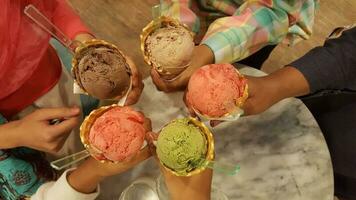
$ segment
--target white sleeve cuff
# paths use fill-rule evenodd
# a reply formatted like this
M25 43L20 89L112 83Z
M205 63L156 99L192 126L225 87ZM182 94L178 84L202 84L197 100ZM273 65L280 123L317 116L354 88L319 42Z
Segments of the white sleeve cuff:
M54 182L50 182L43 184L31 198L31 200L95 200L99 194L99 186L96 191L96 192L89 194L87 194L81 193L72 188L69 184L67 180L67 173L73 170L74 169L69 169L64 172L58 180Z

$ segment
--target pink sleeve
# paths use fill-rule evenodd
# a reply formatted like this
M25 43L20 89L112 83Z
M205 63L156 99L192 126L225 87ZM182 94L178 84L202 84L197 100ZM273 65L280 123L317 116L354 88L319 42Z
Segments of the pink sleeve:
M74 13L74 12L67 3L66 0L56 0L57 3L54 11L53 18L53 23L61 30L70 38L72 39L77 35L81 33L87 33L91 34L89 30L83 23L78 15Z

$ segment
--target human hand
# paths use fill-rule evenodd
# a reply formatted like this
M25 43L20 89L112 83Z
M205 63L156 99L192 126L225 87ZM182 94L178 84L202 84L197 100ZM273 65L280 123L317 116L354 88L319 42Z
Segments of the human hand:
M244 111L243 115L251 115L258 114L266 110L274 104L281 100L284 95L278 92L278 84L274 80L267 76L265 77L255 77L245 76L247 80L248 88L248 98L244 103L242 108ZM210 120L210 126L215 127L224 122L220 120ZM184 101L191 115L195 117L195 114L186 98Z
M151 153L148 147L149 146L146 146L137 153L137 154L130 158L126 160L116 163L102 163L98 161L93 158L88 159L86 162L89 162L89 165L91 165L91 170L95 171L95 174L103 178L119 174L129 170L130 169L142 162L151 157Z
M71 130L79 123L79 119L80 109L76 107L72 108L46 108L37 110L22 119L17 121L11 122L12 130L12 137L16 143L14 144L17 146L24 146L46 152L53 153L57 152L61 149L67 138ZM51 125L49 121L54 119L58 119L63 120L59 124L55 124Z
M140 150L137 154L130 159L117 163L103 163L99 161L92 157L91 157L86 160L76 169L69 174L67 178L69 184L76 190L82 193L90 193L94 192L97 186L101 181L107 177L123 173L123 172L127 171L143 161L149 158L151 154L147 145L145 148Z
M190 77L194 72L197 69L205 65L210 64L214 62L214 55L212 51L208 46L204 45L198 45L200 46L195 46L193 53L191 62L187 69L186 69L180 74L175 78L171 80L166 80L161 77L155 69L151 69L151 75L153 82L156 86L158 90L166 92L172 92L176 91L183 90L185 89L188 83Z
M286 98L304 95L309 93L309 85L302 73L293 67L284 67L269 75L262 77L247 77L248 91L249 96L243 106L244 115L252 115L262 113L276 103Z
M103 163L99 161L92 157L89 158L85 161L67 177L69 184L75 189L80 192L85 193L90 193L94 191L101 180L102 181L105 177L116 175L124 172L132 168L143 161L147 159L152 155L148 145L146 147L140 150L137 154L130 158L126 160L122 161L118 163ZM144 126L147 132L145 133L148 134L151 130L151 122L149 118L145 118Z

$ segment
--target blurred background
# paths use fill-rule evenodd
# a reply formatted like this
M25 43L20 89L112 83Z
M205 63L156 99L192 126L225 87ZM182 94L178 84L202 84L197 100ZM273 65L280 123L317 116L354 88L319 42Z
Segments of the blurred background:
M139 36L143 27L151 20L151 7L159 2L158 0L85 0L68 0L70 4L81 17L84 22L94 33L98 37L114 43L126 54L132 57L136 64L140 69L144 76L148 76L148 67L144 62L140 49L140 41ZM356 23L356 0L320 0L320 9L317 11L313 35L309 40L303 41L294 46L289 46L281 44L275 48L268 60L264 63L263 70L269 73L287 64L303 55L312 48L316 46L322 45L326 37L330 34L333 29L337 27Z

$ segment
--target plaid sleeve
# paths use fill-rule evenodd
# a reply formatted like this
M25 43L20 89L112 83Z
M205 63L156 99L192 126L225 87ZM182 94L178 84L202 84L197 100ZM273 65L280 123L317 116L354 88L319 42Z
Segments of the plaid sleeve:
M202 42L204 44L210 47L214 53L215 57L215 63L231 63L245 58L267 45L276 44L284 40L290 44L294 44L298 39L308 39L311 35L315 11L318 1L314 0L281 1L279 0L257 0L245 2L236 12L234 16L224 17L213 22L210 26Z
M161 4L162 8L161 13L162 11L162 15L169 16L173 18L177 19L184 24L186 24L194 33L198 33L200 29L200 23L199 19L196 15L190 8L191 4L191 0L161 0Z

